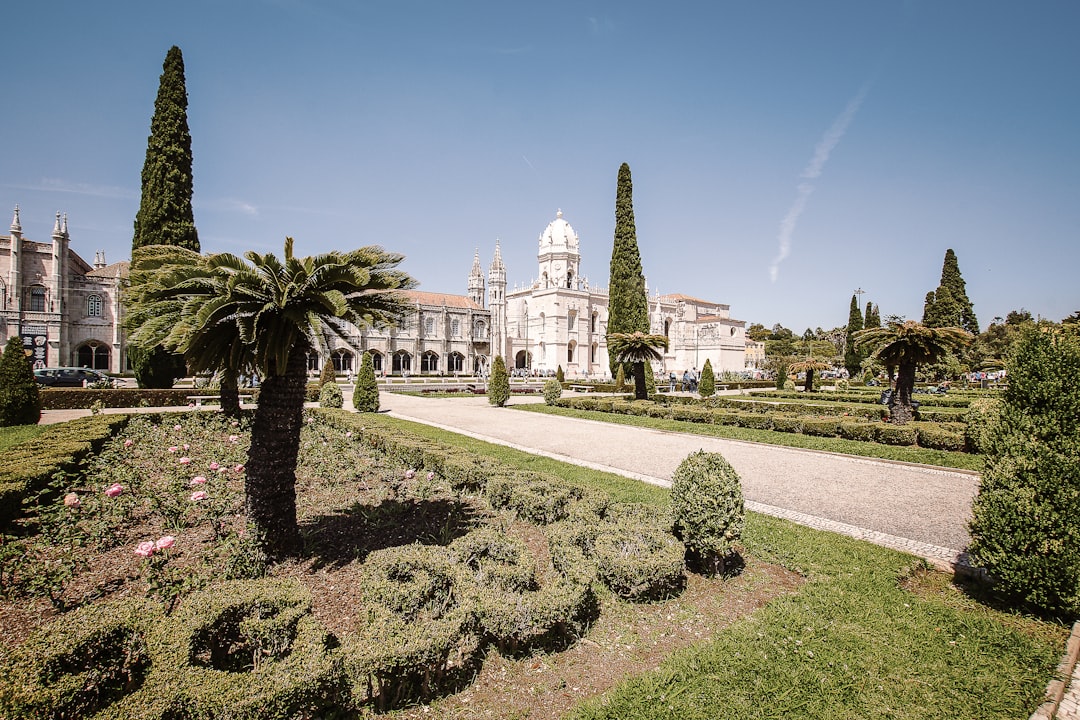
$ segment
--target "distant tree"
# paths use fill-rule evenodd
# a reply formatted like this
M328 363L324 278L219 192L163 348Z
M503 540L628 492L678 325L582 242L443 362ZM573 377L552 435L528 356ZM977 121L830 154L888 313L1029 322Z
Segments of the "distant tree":
M663 335L652 335L640 332L632 333L609 333L606 338L609 350L614 350L616 361L620 363L628 363L632 366L635 384L635 399L642 400L648 399L645 367L647 361L660 361L664 357L656 348L668 349L669 343L668 338Z
M790 367L790 371L797 373L805 373L804 391L808 392L812 392L814 388L814 373L830 369L830 365L824 361L810 357L794 362Z
M509 399L510 395L510 391L509 378L506 367L505 362L501 356L496 356L492 364L491 373L488 384L488 398L490 404L499 407L505 406Z
M999 415L986 429L985 465L972 511L970 553L978 564L987 569L1001 595L1018 604L1059 616L1080 615L1080 525L1075 521L1080 514L1080 378L1080 338L1070 333L1052 333L1031 324L1024 329L1007 366L1008 386L1004 391Z
M560 384L565 382L565 376L561 364L557 366L555 378Z
M789 355L794 354L796 349L794 332L778 323L773 326L765 341L766 356L772 356Z
M855 347L854 335L863 329L863 317L860 310L857 295L853 294L851 300L847 327L844 358L844 364L850 377L857 377L863 360L865 356Z
M760 323L755 323L746 328L746 336L752 340L759 342L764 342L768 337L771 332Z
M1080 310L1073 313L1062 320L1061 323L1064 325L1075 325L1080 324Z
M353 406L359 412L379 412L379 391L373 365L373 359L371 353L365 351L362 356L361 363L356 380L353 395Z
M200 247L192 207L193 184L191 139L187 118L187 96L183 57L180 49L173 45L166 55L160 80L141 179L141 201L134 223L133 249L154 245L179 246L198 253ZM158 346L143 347L133 343L128 346L129 361L139 386L146 388L168 388L188 371L183 358Z
M709 358L706 358L705 363L702 369L698 388L699 394L703 397L710 397L715 394L715 375Z
M36 424L40 421L41 408L39 387L28 359L22 338L17 335L11 335L0 358L0 426L6 427L11 426Z
M939 286L932 294L928 293L924 311L923 324L929 327L961 327L973 335L978 335L979 331L977 319L971 302L966 293L966 284L960 272L956 255L952 249L948 249L943 264Z
M868 310L866 318L864 322L864 329L881 327L881 320L879 308L877 304L873 304L872 311L868 302Z
M637 241L632 196L632 182L629 165L623 162L618 173L615 213L615 225L613 249L610 265L609 294L609 316L607 329L609 334L631 334L636 332L647 334L650 330L648 307L643 270ZM616 352L609 346L608 350L611 372L615 376Z
M972 340L971 335L960 327L929 328L912 320L902 323L889 323L886 327L863 330L856 335L854 341L858 348L870 348L874 357L891 369L897 369L896 386L889 403L891 421L897 424L905 424L914 418L911 400L914 387L916 369L919 364L934 364L949 352L962 349Z
M779 355L767 359L766 365L769 370L775 373L775 386L777 390L783 390L788 379L788 375L791 366L797 359L789 355Z
M1020 326L1034 322L1035 320L1031 312L1023 308L1017 310L1013 310L1007 313L1005 320L1005 325Z
M332 359L329 355L322 359L322 367L319 380L320 389L328 383L336 383L336 372L333 365Z
M620 393L626 391L626 382L624 366L622 363L619 363L616 369L614 382L615 388L615 392Z

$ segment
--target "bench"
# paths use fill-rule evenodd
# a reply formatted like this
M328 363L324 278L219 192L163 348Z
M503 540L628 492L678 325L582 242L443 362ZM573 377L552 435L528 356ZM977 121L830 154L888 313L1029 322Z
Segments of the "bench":
M595 386L591 385L572 385L574 384L568 386L568 390L569 389L573 391L584 392L592 392L596 390Z
M221 397L219 393L218 395L191 395L186 398L191 402L193 402L196 408L202 407L203 401L215 400L220 401ZM239 399L240 403L250 402L252 395L246 395L240 394Z

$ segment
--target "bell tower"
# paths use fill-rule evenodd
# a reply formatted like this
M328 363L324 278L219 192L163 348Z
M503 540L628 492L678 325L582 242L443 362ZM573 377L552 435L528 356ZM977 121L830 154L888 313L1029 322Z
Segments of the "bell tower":
M580 281L579 271L580 257L578 236L568 222L563 219L561 208L556 215L556 219L551 222L539 238L538 260L539 267L538 276L540 289L554 288L575 289L579 287Z

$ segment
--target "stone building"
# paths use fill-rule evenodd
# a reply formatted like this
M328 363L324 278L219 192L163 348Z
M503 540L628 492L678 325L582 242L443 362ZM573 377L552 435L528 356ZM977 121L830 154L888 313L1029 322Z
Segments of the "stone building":
M50 242L35 241L24 237L17 205L8 236L0 236L0 311L2 340L6 343L11 336L21 336L35 367L76 366L119 372L126 362L124 340L120 325L120 289L127 273L127 262L106 265L103 252L96 252L92 266L71 249L66 217L57 212Z

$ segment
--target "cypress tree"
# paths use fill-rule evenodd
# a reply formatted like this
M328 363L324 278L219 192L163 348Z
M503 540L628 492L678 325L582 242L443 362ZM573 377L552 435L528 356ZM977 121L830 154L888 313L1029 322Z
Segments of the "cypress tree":
M320 389L328 383L336 383L336 374L331 357L325 357L322 368L320 372L320 377L319 381Z
M11 335L0 358L0 426L6 427L10 426L38 424L40 418L40 399L39 388L25 350L22 338L17 335Z
M703 398L711 397L715 392L715 375L709 358L706 358L704 366L703 366L699 383L699 393Z
M175 245L199 252L200 246L194 222L192 206L193 186L191 140L187 119L187 97L183 58L179 48L173 45L166 55L160 80L141 179L141 202L134 224L133 249L149 245ZM144 348L128 345L128 358L140 388L168 388L187 372L183 356L160 347Z
M377 412L379 408L379 392L373 365L371 353L364 351L355 383L352 402L355 409L360 412Z
M850 377L854 378L858 376L863 358L862 353L856 349L853 336L863 329L863 317L858 302L857 295L853 294L851 300L849 312L849 321L847 326L844 363Z
M510 395L510 391L509 378L504 360L501 355L495 357L492 363L491 374L488 386L488 395L489 403L498 407L502 407L506 405Z
M187 118L187 97L182 52L174 45L168 52L163 65L142 174L142 192L140 206L134 224L133 249L149 245L176 245L200 252L200 247L193 216L192 203L193 188L191 138Z
M629 164L623 163L619 169L617 186L613 251L610 264L608 333L649 333L648 303L640 254L637 242L632 197L632 184ZM609 362L612 374L616 374L617 363L613 352L609 348Z
M874 304L872 311L868 316L864 325L865 329L873 328L877 328L881 327L880 311L878 305Z
M966 284L959 270L957 257L952 249L948 249L945 256L939 285L935 292L927 294L924 309L923 324L929 327L961 327L976 336L979 334L978 322L971 302L966 293Z

